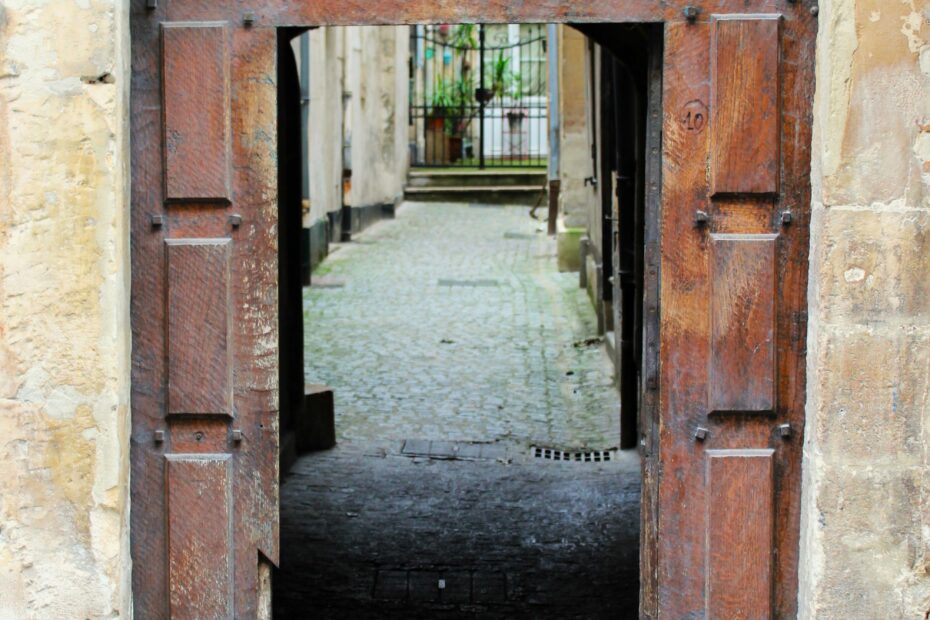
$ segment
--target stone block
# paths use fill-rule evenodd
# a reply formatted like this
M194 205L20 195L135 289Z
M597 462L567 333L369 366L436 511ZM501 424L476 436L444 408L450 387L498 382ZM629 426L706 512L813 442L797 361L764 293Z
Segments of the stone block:
M925 160L915 147L930 112L930 83L927 79L930 69L927 54L927 15L925 2L888 2L884 0L834 0L821 3L821 29L818 56L821 67L817 80L818 99L823 107L817 106L822 144L821 158L815 151L814 166L821 165L824 172L824 201L833 204L869 204L906 198L911 206L917 206L927 199L930 188L921 173Z
M486 573L476 572L473 576L473 594L475 603L503 603L506 599L506 576L502 573Z
M335 430L333 390L329 387L324 385L307 384L304 391L304 405L296 424L297 444L298 452L304 452L332 448L336 444Z
M374 598L379 599L403 601L407 599L408 577L407 571L399 570L385 570L377 572L374 594Z
M557 238L558 268L560 272L579 272L581 268L581 261L580 242L586 231L582 228L568 228L558 231Z
M923 468L878 469L868 468L864 462L862 467L822 467L817 500L818 516L814 538L822 554L817 593L808 603L807 616L821 618L857 618L870 617L895 618L924 617L927 599L930 595L930 584L923 578L928 568L928 545L924 531L928 527L927 504L920 491L926 474Z
M411 571L409 574L409 596L412 601L427 602L439 602L440 598L440 581L441 577L439 572L427 571Z
M905 327L885 327L853 328L826 326L817 353L815 383L811 387L816 399L817 415L812 417L814 437L826 458L852 462L868 461L873 464L905 465L918 463L927 440L923 433L930 397L930 335L924 330Z
M467 571L445 571L442 576L444 582L441 591L441 599L443 603L450 604L462 604L469 603L471 598L471 574Z
M819 304L824 323L868 323L898 321L919 324L930 323L930 251L930 213L918 211L887 211L863 209L829 208L824 213L820 240L815 246L820 253L820 272L810 274L819 280Z

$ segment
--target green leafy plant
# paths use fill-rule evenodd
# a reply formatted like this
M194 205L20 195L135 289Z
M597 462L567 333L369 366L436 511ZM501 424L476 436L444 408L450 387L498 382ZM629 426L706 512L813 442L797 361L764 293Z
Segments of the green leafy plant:
M462 24L455 27L451 40L451 44L456 47L474 49L478 48L477 33L477 26L474 24Z
M430 105L434 111L443 111L447 108L453 107L454 103L454 89L450 83L442 76L437 76L430 96Z
M430 98L431 111L434 118L444 117L444 131L451 136L463 136L471 122L471 116L465 112L466 108L476 105L475 97L474 78L469 74L452 81L442 76L437 76Z
M509 89L512 78L512 73L510 70L510 57L503 54L503 51L499 51L491 66L490 79L491 80L490 87L493 96L501 100Z
M519 72L512 73L509 89L511 96L515 98L519 98L529 93L524 91L523 75Z

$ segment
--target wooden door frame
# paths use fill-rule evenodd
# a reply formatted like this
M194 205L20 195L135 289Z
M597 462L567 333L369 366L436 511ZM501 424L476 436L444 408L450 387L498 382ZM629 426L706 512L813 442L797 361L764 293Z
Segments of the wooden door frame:
M608 0L604 2L579 2L571 0L373 0L369 2L346 2L342 0L257 0L254 5L241 0L221 0L212 5L195 0L132 0L131 14L133 30L151 31L167 5L190 6L191 19L226 21L232 30L242 28L256 33L286 27L350 26L480 22L485 23L538 23L591 24L646 23L677 24L708 23L714 13L733 12L733 0ZM663 199L653 182L661 189L662 149L650 148L662 140L662 127L671 111L653 107L650 99L649 118L660 120L647 129L647 168L652 170L646 204L644 314L644 355L640 451L643 456L643 510L641 518L642 547L640 564L642 575L641 616L655 618L658 612L658 593L656 589L658 562L656 500L658 484L659 432L661 412L668 408L659 385L659 307L661 248L659 243L660 215ZM754 0L751 10L757 13L777 13L788 16L791 26L785 45L791 47L792 61L800 64L796 77L813 81L813 19L805 3L795 0ZM810 210L810 141L793 157L791 170L783 160L781 174L790 180L795 226L806 226ZM801 439L804 419L803 404L806 377L801 366L779 369L792 383L791 411L797 441ZM136 400L149 400L153 386L135 383L135 367L150 360L134 361L133 418L139 415ZM791 336L803 342L807 330L804 313L798 312ZM810 117L813 104L793 105L795 127ZM148 265L138 262L133 249L133 281L147 286L142 273ZM133 218L133 235L153 226L145 213ZM140 50L134 45L132 55L150 65L157 49ZM798 268L792 274L795 280L809 278L806 269ZM268 257L262 268L275 267L277 257ZM796 249L799 243L810 244L806 234L794 241ZM141 135L134 121L131 134L134 140ZM152 441L148 436L137 437L134 424L134 441ZM659 67L649 66L662 74L662 56L658 57ZM149 174L134 167L132 176ZM266 555L274 559L274 544ZM151 136L151 126L140 130ZM791 257L799 262L807 256ZM810 130L801 128L801 136ZM132 531L133 540L140 533Z

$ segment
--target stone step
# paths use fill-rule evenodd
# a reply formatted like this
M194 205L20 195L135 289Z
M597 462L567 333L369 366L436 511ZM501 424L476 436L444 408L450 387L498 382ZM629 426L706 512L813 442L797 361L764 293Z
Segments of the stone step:
M545 169L535 170L519 170L414 170L409 173L408 180L408 187L461 187L476 186L480 187L527 186L542 187L546 183L547 173Z
M545 203L544 190L541 185L498 185L464 186L420 187L408 186L405 190L405 199L410 201L429 202L459 202L501 204L532 205Z

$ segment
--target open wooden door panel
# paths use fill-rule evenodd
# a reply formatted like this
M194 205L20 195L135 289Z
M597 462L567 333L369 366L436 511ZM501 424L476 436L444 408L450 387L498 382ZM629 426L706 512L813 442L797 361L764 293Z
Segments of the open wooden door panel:
M705 14L694 21L666 24L661 235L661 358L657 485L657 614L664 618L782 618L796 615L800 463L803 427L807 251L809 115L811 96L809 14L790 13Z
M257 617L259 562L277 561L277 309L275 115L275 29L249 29L232 20L226 3L177 2L154 3L133 1L132 171L132 326L133 330L132 529L134 611L137 618L210 618Z

